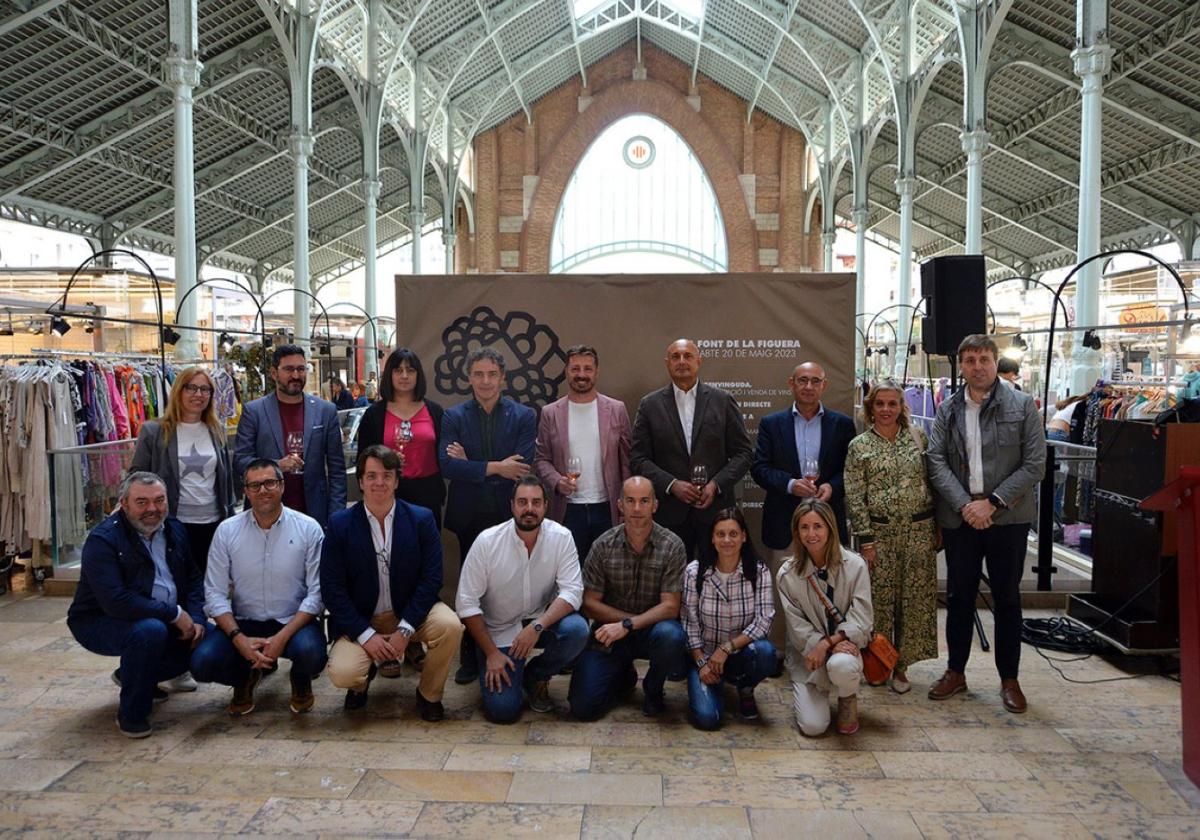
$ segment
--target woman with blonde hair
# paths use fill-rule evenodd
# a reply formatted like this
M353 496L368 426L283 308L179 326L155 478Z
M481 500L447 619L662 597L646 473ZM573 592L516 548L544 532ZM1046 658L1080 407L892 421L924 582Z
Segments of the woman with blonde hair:
M165 411L159 419L146 422L140 429L129 472L147 471L158 475L165 482L170 514L179 519L186 529L192 557L202 571L206 568L209 545L218 524L233 513L234 501L233 480L224 427L217 417L213 403L214 383L208 372L200 367L189 367L178 374L173 384Z
M777 586L783 606L788 638L787 665L793 682L794 710L801 733L813 737L823 734L831 722L829 695L835 691L838 700L837 731L845 736L858 731L857 692L863 671L860 649L867 643L873 620L870 583L865 560L839 543L835 514L829 505L810 496L800 501L791 519L793 557L788 558L778 573Z
M924 433L911 424L903 390L895 381L885 380L873 385L862 404L868 428L850 443L844 474L846 507L852 531L869 571L876 623L874 629L892 639L900 655L892 677L892 689L901 695L911 689L906 672L909 664L938 656L936 610L937 586L936 556L937 534L932 493L926 474L926 441Z

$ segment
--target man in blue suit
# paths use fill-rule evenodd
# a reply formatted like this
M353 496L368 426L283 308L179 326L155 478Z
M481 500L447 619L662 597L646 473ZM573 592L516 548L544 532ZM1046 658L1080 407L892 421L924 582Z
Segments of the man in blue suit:
M533 410L501 395L505 382L505 360L499 352L491 348L479 348L468 355L465 365L474 398L444 411L441 439L447 445L438 455L442 474L450 481L445 512L445 526L457 535L460 547L460 564L481 532L510 518L510 499L515 481L530 471L534 459L537 419ZM478 679L478 667L473 643L469 635L463 635L460 669L455 674L456 684L467 684Z
M252 461L265 458L275 461L285 473L284 505L314 518L324 527L332 514L344 508L346 500L346 476L341 431L334 404L304 393L307 375L306 361L303 349L295 345L283 344L273 350L271 374L275 382L275 392L245 404L238 426L235 445L235 471L241 476Z
M168 699L155 683L176 677L188 670L191 652L208 630L203 613L203 577L199 566L192 561L184 525L168 516L167 494L162 479L153 473L135 472L126 477L119 490L120 508L92 530L83 545L81 574L66 622L72 634L85 649L100 655L120 657L120 668L113 672L113 680L121 687L117 727L128 738L142 738L151 734L149 716L153 703Z
M432 512L394 497L402 463L396 453L383 445L373 445L358 453L356 476L363 493L363 501L332 516L323 545L320 574L322 596L330 616L330 636L334 641L327 666L333 685L347 690L344 707L348 712L364 707L370 682L383 662L402 662L409 644L428 645L416 694L417 709L423 720L434 722L444 719L442 697L454 652L458 648L464 628L451 608L437 600L443 578L441 537Z
M816 362L805 362L795 367L788 381L794 397L794 405L789 409L767 415L760 420L755 456L751 469L753 480L766 491L762 515L762 540L767 548L773 575L777 574L784 558L791 555L791 517L801 498L814 497L829 503L835 514L842 543L848 540L844 503L843 471L849 444L856 434L853 420L848 416L824 407L821 400L828 383L824 368ZM786 640L782 606L776 593L776 616L769 636L777 651L783 651ZM817 478L803 475L804 463L813 459L817 462Z

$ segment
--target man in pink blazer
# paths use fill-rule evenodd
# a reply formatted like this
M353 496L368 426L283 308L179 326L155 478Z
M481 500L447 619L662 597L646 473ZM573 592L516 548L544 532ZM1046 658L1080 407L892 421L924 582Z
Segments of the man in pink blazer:
M573 535L582 565L594 540L619 522L617 502L624 480L630 476L629 466L631 426L626 407L621 401L600 394L595 390L598 367L598 351L584 344L567 348L566 376L569 389L567 395L544 408L541 415L533 467L551 495L550 517L566 526Z

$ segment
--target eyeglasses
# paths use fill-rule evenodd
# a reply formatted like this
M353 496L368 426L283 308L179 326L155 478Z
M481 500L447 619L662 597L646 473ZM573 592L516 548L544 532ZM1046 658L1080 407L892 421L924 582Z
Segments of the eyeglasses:
M826 379L822 378L816 377L811 378L807 377L796 377L793 380L796 385L800 387L806 387L811 386L816 387L823 383Z
M257 492L261 490L272 491L276 490L283 482L278 479L269 479L264 481L249 482L244 485L245 490L249 492Z
M306 366L300 365L302 366L287 366L279 367L278 370L286 374L292 374L305 373L307 370Z
M199 385L189 383L182 386L182 390L188 394L197 395L203 395L207 396L213 394L214 390L211 386Z

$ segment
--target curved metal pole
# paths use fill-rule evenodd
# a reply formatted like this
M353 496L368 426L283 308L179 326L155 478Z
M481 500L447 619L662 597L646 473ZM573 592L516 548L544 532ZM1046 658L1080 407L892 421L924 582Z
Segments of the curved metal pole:
M367 320L372 324L376 341L376 349L378 349L379 326L377 318L372 316L362 307L350 301L337 301L328 308L331 310L341 306L350 306L360 311ZM365 321L364 324L359 326L359 330L365 325Z
M1164 268L1173 276L1182 293L1186 320L1190 317L1190 307L1186 285L1176 270L1161 259L1145 251L1134 249L1116 249L1094 255L1078 263L1061 282L1054 296L1055 302L1059 302L1062 294L1068 284L1082 268L1097 260L1111 257L1117 254L1134 254L1146 257ZM1056 328L1057 309L1052 303L1051 319L1048 336L1046 366L1043 390L1042 407L1048 406L1048 397L1053 358L1053 340Z
M988 283L985 289L985 293L995 286L1015 280L1019 280L1033 283L1045 289L1054 295L1055 291L1050 285L1034 278L1025 276L1014 275ZM1070 327L1069 311L1065 308L1065 303L1056 297L1058 304L1062 309L1064 316L1065 326ZM995 319L993 313L993 334L995 334Z
M218 282L230 283L247 294L257 310L257 318L264 341L266 336L265 314L256 297L249 287L232 278L222 277L211 278L199 280L187 290L176 304L176 326L179 309L191 294L202 286L208 285Z
M898 345L898 332L893 322L883 317L882 322L886 324L892 329L894 342ZM875 320L879 319L884 310L879 311L881 312L875 314L868 323L865 333L869 336Z
M329 316L325 307L317 297L312 293L302 289L291 287L283 287L264 297L261 303L261 308L265 311L266 303L271 299L276 296L287 293L305 295L313 300L321 310L326 322L326 338L327 344L331 336L331 329ZM308 338L310 341L317 336L311 334ZM264 318L264 332L265 330L265 316Z
M88 264L101 257L112 254L123 254L134 258L145 268L154 285L158 319L157 321L158 331L157 336L159 345L161 370L164 382L167 378L167 368L165 360L165 344L163 338L163 332L165 327L163 303L160 283L154 271L146 261L132 250L114 248L95 252L74 270L60 300L55 302L60 306L60 312L54 312L55 303L46 309L46 314L54 314L65 315L69 292L77 280L80 273Z

